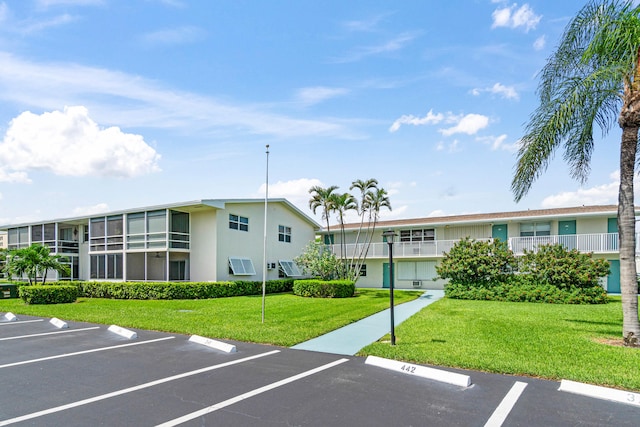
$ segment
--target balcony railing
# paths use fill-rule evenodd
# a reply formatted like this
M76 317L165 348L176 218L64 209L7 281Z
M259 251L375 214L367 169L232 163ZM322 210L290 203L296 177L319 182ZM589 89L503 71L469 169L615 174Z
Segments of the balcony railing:
M555 244L560 244L569 249L576 249L582 252L592 252L598 254L619 253L619 242L618 233L595 233L593 234L565 235L527 237L513 237L508 239L508 245L515 255L523 255L525 250L534 251L542 245ZM445 252L449 252L458 240L438 240L422 242L394 242L394 257L404 258L415 257L443 257ZM365 244L347 244L343 246L339 244L328 245L337 256L342 256L346 258L358 257L365 248ZM378 242L370 245L367 255L368 258L388 258L388 243ZM640 254L640 245L636 244L636 252ZM640 236L636 233L636 243ZM492 239L474 239L487 241Z

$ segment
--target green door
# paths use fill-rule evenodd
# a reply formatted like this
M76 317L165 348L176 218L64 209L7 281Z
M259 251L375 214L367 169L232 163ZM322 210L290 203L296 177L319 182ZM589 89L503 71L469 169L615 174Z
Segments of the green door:
M621 289L620 288L620 260L609 260L610 266L610 273L607 278L607 293L620 293Z
M560 237L559 242L566 248L570 250L577 248L576 233L576 220L568 220L564 221L558 221L558 235L565 237Z
M574 220L568 220L566 221L559 221L558 224L558 234L561 235L575 235L576 233L576 221Z
M383 263L383 288L390 288L389 273L389 263Z
M492 227L492 238L496 239L500 239L501 241L506 242L508 239L508 231L507 224L494 224Z
M607 232L610 233L618 233L618 227L617 218L608 218L608 228Z

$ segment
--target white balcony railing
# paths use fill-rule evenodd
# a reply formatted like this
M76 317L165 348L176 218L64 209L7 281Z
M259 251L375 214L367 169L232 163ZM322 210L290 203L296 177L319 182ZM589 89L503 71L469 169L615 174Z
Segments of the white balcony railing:
M508 245L515 255L524 255L524 250L535 251L540 245L555 244L560 244L569 249L576 249L582 252L592 252L598 254L615 253L619 252L619 242L618 233L596 233L592 234L563 235L528 237L513 237L508 239ZM404 258L415 257L442 257L445 252L449 252L452 247L458 240L436 240L424 242L394 242L394 257ZM343 246L339 244L328 245L336 255L347 258L358 257L364 248L364 244L347 244ZM378 242L370 245L367 258L388 258L388 243ZM636 251L640 254L640 245L636 244ZM640 236L636 233L636 243ZM474 239L478 240L492 240L490 239Z

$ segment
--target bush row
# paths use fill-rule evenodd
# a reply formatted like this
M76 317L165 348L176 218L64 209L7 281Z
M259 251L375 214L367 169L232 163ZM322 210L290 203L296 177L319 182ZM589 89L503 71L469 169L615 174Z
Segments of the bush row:
M307 297L336 298L343 298L352 297L355 292L355 285L353 281L343 280L337 280L327 281L312 279L305 280L296 280L293 285L293 293L298 296Z
M138 299L142 300L155 299L203 299L262 294L262 281L205 282L109 282L61 281L52 283L55 287L71 285L76 288L79 297L122 299ZM266 282L266 293L274 293L291 292L293 285L293 279L281 279Z
M19 288L19 297L28 304L48 304L71 303L75 302L78 297L78 290L77 286L67 284L65 285L53 286L43 285L21 286Z
M590 288L559 288L552 285L547 285L520 283L503 283L490 287L469 287L465 285L451 283L446 285L446 297L457 299L484 300L515 302L553 303L558 304L602 304L608 302L608 296L605 290L598 286Z

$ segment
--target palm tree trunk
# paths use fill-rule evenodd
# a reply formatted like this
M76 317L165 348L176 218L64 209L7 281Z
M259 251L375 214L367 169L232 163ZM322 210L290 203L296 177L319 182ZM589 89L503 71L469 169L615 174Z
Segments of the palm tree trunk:
M636 271L635 256L636 247L635 230L634 184L633 184L639 127L626 125L623 129L621 145L620 170L620 181L618 211L618 226L620 246L620 276L623 317L623 337L627 337L630 331L636 336L640 336L640 326L638 314L638 287Z

